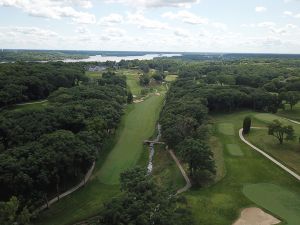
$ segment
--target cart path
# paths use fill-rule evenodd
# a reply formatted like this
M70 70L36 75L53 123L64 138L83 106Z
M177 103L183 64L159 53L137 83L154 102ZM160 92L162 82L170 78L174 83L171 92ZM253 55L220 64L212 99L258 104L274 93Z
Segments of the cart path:
M87 173L86 174L84 178L80 183L63 193L58 196L60 197L56 197L52 199L48 202L48 205L49 207L56 202L61 199L69 195L77 190L81 187L85 185L88 181L91 176L95 166L95 161L94 161L91 167ZM42 205L42 206L35 210L35 213L37 213L45 209L47 209L47 204Z
M243 129L242 127L239 131L239 136L242 141L258 152L264 156L268 159L270 160L278 166L280 167L291 175L295 177L299 182L300 180L300 175L299 175L288 168L272 157L266 153L262 150L252 144L244 138L243 133ZM258 129L255 127L250 127L253 129ZM261 128L257 128L260 129L263 129Z
M171 156L177 165L181 172L186 182L186 185L182 188L178 190L176 194L178 194L182 193L186 191L190 188L192 187L191 182L185 171L177 158L173 151L174 150L169 150L169 152Z

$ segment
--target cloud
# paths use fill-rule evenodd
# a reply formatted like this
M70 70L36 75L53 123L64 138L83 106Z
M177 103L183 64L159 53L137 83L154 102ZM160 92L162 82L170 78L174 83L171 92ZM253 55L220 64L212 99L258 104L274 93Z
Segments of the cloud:
M89 8L92 7L92 2L85 0L0 0L0 6L13 7L21 9L25 12L32 16L39 17L49 18L53 19L70 18L75 22L79 23L92 24L96 22L96 17L92 14L75 10L72 6L77 6L85 8Z
M258 6L256 7L255 8L255 12L261 13L267 11L267 8L263 6Z
M197 0L106 0L107 3L121 3L129 5L133 7L151 8L168 7L179 7L190 8L192 4L198 3L201 1Z
M124 19L122 15L114 13L112 13L107 16L100 19L99 22L100 25L108 26L116 24L122 23Z
M167 29L170 27L165 23L161 22L157 20L152 20L144 17L143 13L140 10L139 12L133 13L128 13L127 20L127 21L129 24L133 24L138 26L138 28L147 29Z
M178 28L174 30L174 34L177 36L182 37L189 37L190 36L190 32L184 29L183 29Z
M300 13L296 14L290 11L285 11L282 13L286 16L289 16L297 19L300 18Z
M196 25L197 24L206 24L208 23L208 19L207 18L203 18L185 10L175 13L171 12L167 12L163 14L162 15L163 18L176 19L178 19L185 23Z

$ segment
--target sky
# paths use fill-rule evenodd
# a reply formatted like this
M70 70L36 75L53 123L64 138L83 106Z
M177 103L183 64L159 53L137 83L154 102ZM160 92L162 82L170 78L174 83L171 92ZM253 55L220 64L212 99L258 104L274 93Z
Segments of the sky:
M0 48L21 49L49 49L72 50L101 50L124 51L161 51L184 52L225 52L258 53L300 53L300 0L0 0Z

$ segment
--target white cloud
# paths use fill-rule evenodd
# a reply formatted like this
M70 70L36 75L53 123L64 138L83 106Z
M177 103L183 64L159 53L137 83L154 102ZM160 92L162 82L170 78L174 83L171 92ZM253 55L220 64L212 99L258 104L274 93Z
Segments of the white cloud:
M118 24L123 22L124 19L122 15L116 13L112 13L100 19L99 22L100 25L109 26L114 24Z
M175 19L179 19L183 21L182 22L190 24L206 24L208 23L208 19L207 18L203 18L185 10L175 13L171 12L167 12L163 14L162 15L163 18Z
M190 36L190 32L187 30L178 28L174 30L174 34L177 36L182 37L189 37Z
M255 6L255 11L259 13L267 11L267 8L263 6L257 6L256 8Z
M128 23L133 24L138 26L138 28L147 29L167 29L170 27L165 23L161 22L157 20L152 20L144 17L143 13L140 10L139 12L133 13L128 13L127 20Z
M287 16L292 16L293 14L293 12L289 11L284 11L283 14Z
M198 3L201 1L197 0L106 0L107 3L121 3L129 5L135 7L149 8L168 7L179 7L190 8L192 4Z
M20 8L25 12L32 16L56 19L67 18L67 17L72 18L73 21L79 23L92 24L96 22L96 17L92 14L75 10L72 6L78 6L86 8L92 7L92 2L85 0L28 0L0 0L0 6Z
M271 28L276 26L276 23L267 21L268 22L262 22L257 24L257 27L267 28Z

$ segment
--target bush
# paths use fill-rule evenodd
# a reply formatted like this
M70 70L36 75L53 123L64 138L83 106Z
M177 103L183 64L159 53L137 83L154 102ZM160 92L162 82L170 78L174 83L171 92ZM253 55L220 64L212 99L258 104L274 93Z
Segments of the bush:
M246 116L243 122L243 134L248 134L250 132L251 124L251 119L248 115L247 118Z

